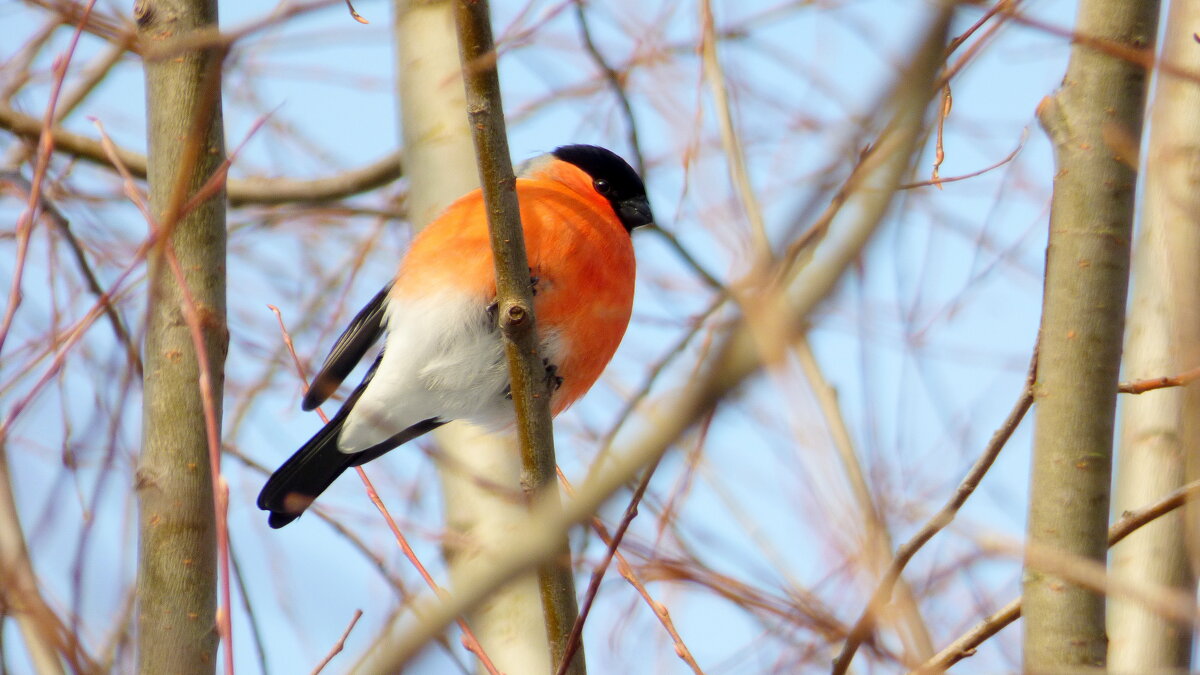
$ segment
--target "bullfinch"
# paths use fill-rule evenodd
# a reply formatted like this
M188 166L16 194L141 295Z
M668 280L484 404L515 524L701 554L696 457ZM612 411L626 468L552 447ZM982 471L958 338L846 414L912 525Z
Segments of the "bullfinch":
M465 420L495 429L511 424L514 417L507 366L496 317L496 284L483 195L477 189L459 199L415 237L394 278L355 317L336 342L303 399L301 408L311 411L329 398L377 339L387 332L381 353L333 418L270 477L256 500L259 508L270 512L269 525L277 529L296 519L345 470L365 463L452 420ZM609 150L589 145L568 145L525 163L516 182L530 271L540 350L552 389L551 413L557 415L579 398L594 384L618 347L631 317L635 275L631 230L654 222L643 182L629 164Z

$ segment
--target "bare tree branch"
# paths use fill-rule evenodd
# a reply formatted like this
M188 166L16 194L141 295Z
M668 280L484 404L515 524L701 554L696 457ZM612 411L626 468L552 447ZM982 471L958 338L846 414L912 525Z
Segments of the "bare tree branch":
M898 549L893 560L882 577L866 608L855 623L834 663L832 672L836 675L846 672L857 648L870 634L875 623L877 614L890 599L893 587L901 580L902 572L914 555L934 536L952 522L955 516L978 486L1032 405L1037 366L1036 352L1030 364L1024 388L1006 419L993 435L991 441L960 483L954 494L940 510L930 518L922 528Z
M231 206L268 205L291 203L311 203L333 201L370 191L394 182L402 176L402 156L397 150L365 166L323 178L312 179L260 178L228 179L226 189ZM112 162L101 141L60 128L54 127L55 150L103 167L113 167ZM35 141L41 133L42 121L19 112L6 105L0 103L0 126L23 138ZM146 179L147 164L145 156L118 146L115 151L121 163L138 179Z
M989 616L937 653L932 659L912 671L911 675L929 675L942 672L962 659L972 656L981 644L1021 616L1022 608L1022 598L1016 598ZM1121 518L1108 529L1107 544L1112 547L1137 530L1163 516L1200 498L1200 481L1194 481L1174 491L1155 502L1137 510L1124 513Z
M477 156L480 183L488 215L488 226L496 271L497 312L508 365L522 465L521 486L535 507L557 512L560 502L556 481L556 468L549 388L541 355L529 275L529 266L503 112L489 6L487 0L457 1L454 8L470 126ZM538 566L538 580L553 668L560 673L583 675L587 668L582 648L572 656L566 650L578 612L569 544L565 532L559 535L558 555Z

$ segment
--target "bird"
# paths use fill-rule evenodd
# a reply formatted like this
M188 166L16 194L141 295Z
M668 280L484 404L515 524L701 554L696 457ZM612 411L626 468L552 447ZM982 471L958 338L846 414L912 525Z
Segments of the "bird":
M495 430L511 425L514 417L508 372L496 315L496 283L484 201L479 188L456 200L412 240L394 279L373 297L338 338L302 400L302 409L311 411L327 401L380 337L384 345L362 380L331 419L272 474L258 495L257 506L268 513L270 528L281 528L296 519L343 473L453 420L465 420ZM557 415L586 393L610 361L624 335L632 313L635 273L632 231L654 221L643 180L627 162L612 151L592 145L566 145L526 162L519 170L516 187L529 264L539 351L546 369L552 415Z

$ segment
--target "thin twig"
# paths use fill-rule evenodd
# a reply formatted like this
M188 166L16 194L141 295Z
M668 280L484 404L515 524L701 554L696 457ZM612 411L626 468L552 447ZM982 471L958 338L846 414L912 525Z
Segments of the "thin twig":
M355 9L352 4L351 0L345 0L345 3L350 14L353 19L357 22L361 24L369 24L369 21L360 15Z
M912 671L910 675L924 675L941 672L963 659L972 656L981 644L1021 616L1021 598L1016 598L984 619L944 648L928 661ZM1138 529L1200 497L1200 481L1193 481L1173 491L1159 500L1138 510L1124 513L1120 519L1108 529L1108 546L1112 547Z
M973 172L951 177L939 177L935 180L929 180L903 184L898 188L905 190L937 185L938 186L947 183L962 181L988 173L1013 161L1023 148L1024 144L1028 137L1028 127L1022 131L1021 139L1015 149L1002 159L993 164Z
M857 649L873 630L877 614L887 603L894 587L908 562L930 539L952 522L958 511L975 490L1033 403L1033 390L1037 367L1037 353L1035 349L1021 394L1006 419L993 435L990 441L946 504L912 537L900 547L861 615L854 625L835 661L831 673L841 675L846 672Z
M102 288L88 260L82 244L71 229L69 222L53 204L42 195L41 210L43 216L49 218L60 234L66 240L88 289L99 301L104 313L108 319L119 342L125 347L127 359L134 367L140 380L143 370L140 353L138 348L120 316L112 300L111 294ZM13 171L0 172L0 181L7 182L31 194L33 186L19 172Z
M663 355L657 362L648 367L641 386L636 393L626 397L623 405L614 422L599 445L601 449L597 458L602 458L608 454L617 435L631 417L638 405L647 397L658 378L673 361L682 354L687 345L703 330L706 321L725 303L729 296L724 293L712 301L707 308L691 320L692 325Z
M712 92L719 124L719 128L731 182L736 191L751 228L751 234L757 259L765 262L771 259L771 247L761 209L751 185L742 143L734 122L725 76L717 52L718 37L715 30L711 4L711 0L700 2L702 34L701 53L704 66L703 72Z
M584 600L569 634L564 650L564 656L556 671L556 675L565 675L568 666L580 642L583 628L606 572L621 542L638 511L638 507L643 497L651 479L661 460L660 456L647 468L633 494L615 531L606 543L607 547L604 555L593 571L591 579L584 595Z
M268 663L264 637L263 632L252 604L251 597L246 584L246 579L241 568L236 552L231 545L230 552L230 557L234 579L238 586L238 590L247 619L254 644L259 667L262 675L269 675L270 671Z
M942 86L942 103L937 118L935 141L935 157L932 169L930 183L939 189L941 189L940 168L945 159L944 144L944 125L951 111L953 103L953 97L950 85L948 81Z
M0 441L4 436L6 431L27 406L36 398L47 383L55 377L62 367L69 352L79 341L91 326L104 312L106 306L125 291L125 284L142 263L157 240L156 232L151 232L147 239L139 245L125 269L116 278L107 294L101 297L76 324L58 344L52 346L58 350L51 364L41 378L30 389L25 396L11 407L8 415L0 425ZM124 178L125 193L149 222L153 220L148 207L134 185L132 177L118 161L116 166Z
M379 555L370 549L367 543L339 520L329 514L317 504L309 508L306 512L323 521L342 537L372 565L386 583L397 593L402 605L406 605L413 596L398 576L392 573L386 561ZM234 446L224 445L223 452L239 461L248 468L264 476L268 476L272 473L269 468L252 459ZM450 659L454 660L463 672L468 671L446 636L439 636L436 641Z
M26 207L19 219L16 227L17 239L17 252L8 299L8 306L0 323L0 352L2 352L16 312L22 301L21 285L25 261L31 238L32 231L41 202L41 191L55 144L54 129L55 110L65 81L67 68L74 54L82 33L78 28L73 34L65 52L56 59L53 67L54 75L47 105L41 122L36 124L36 136L38 140L37 156ZM85 23L96 0L89 0L83 14Z
M883 568L893 546L893 541L879 507L870 489L834 389L825 376L807 339L798 340L795 349L799 364L807 379L820 408L864 525L863 551L873 573L888 574ZM894 594L897 598L898 616L894 622L900 634L902 644L910 662L918 662L933 653L934 647L927 624L921 614L916 595L903 577L897 574L894 581L894 591L889 588L889 597Z
M346 641L356 624L363 614L362 610L356 609L353 616L348 625L337 642L333 646L320 663L311 671L311 675L318 675L332 660L337 654L343 651Z
M59 654L76 670L82 668L81 659L86 659L77 643L77 638L67 638L68 632L37 590L36 578L13 501L7 456L3 449L6 444L9 427L7 423L0 427L0 481L6 499L2 510L7 521L3 529L7 532L3 555L8 567L8 583L0 588L0 604L23 609L15 615L25 640L32 665L41 673L62 673ZM68 68L83 31L76 29L63 55L56 58L53 69L54 75L49 98L39 132L38 151L26 206L17 224L17 252L8 299L8 306L0 323L0 352L8 336L18 307L22 300L22 281L25 262L41 202L41 194L54 144L52 124ZM83 10L84 18L89 15L96 0L90 0Z
M677 630L666 607L651 596L645 586L633 571L632 567L618 548L620 542L615 540L599 517L592 517L591 522L593 529L618 560L618 572L638 593L658 619L673 641L676 653L692 670L697 675L703 675L703 672ZM574 496L575 490L560 468L558 475L561 484L568 496Z
M593 42L584 6L584 0L573 0L574 9L584 47L587 53L601 71L618 101L627 126L627 141L638 174L646 180L646 164L641 149L637 125L632 106L625 90L624 77L610 65Z
M20 73L20 76L7 78L8 82L0 90L0 101L11 100L31 78L29 73L31 65L50 41L56 31L63 23L60 17L53 15L29 36L24 45L4 63L4 69L9 73Z
M1118 387L1118 392L1136 395L1163 388L1186 386L1200 378L1200 366L1174 376L1165 376L1140 380L1136 380L1120 383Z
M909 675L930 675L943 672L952 665L963 659L974 655L979 645L1019 618L1021 611L1021 599L1017 598L987 617L949 645L924 664L911 671Z

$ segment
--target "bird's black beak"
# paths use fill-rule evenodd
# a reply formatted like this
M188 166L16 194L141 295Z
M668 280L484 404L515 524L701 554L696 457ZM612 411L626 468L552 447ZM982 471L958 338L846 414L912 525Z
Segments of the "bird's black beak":
M645 196L622 201L617 210L618 216L625 228L630 232L637 227L653 224L654 220L648 200Z

